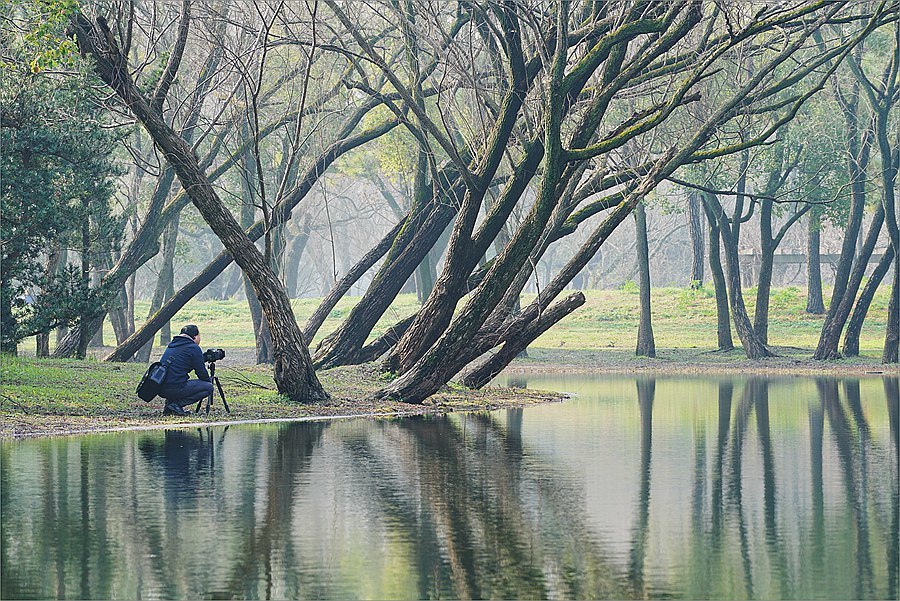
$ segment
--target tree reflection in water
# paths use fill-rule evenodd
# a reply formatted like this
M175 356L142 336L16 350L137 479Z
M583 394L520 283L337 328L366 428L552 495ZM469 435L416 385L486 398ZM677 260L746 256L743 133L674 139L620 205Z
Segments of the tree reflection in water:
M480 414L179 430L7 443L0 446L2 521L2 597L209 597L213 598L358 597L452 598L811 597L896 597L898 567L897 378L885 377L881 388L852 379L818 378L784 397L796 382L758 377L704 383L702 403L684 395L684 381L642 376L619 386L612 401L588 397L562 405ZM617 433L631 433L622 446L593 444ZM622 528L597 527L608 512Z

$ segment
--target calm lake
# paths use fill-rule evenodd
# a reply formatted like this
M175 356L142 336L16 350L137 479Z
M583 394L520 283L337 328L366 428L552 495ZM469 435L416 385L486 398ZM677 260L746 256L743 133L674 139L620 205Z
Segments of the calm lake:
M0 443L2 516L0 594L4 598L403 598L816 598L839 599L898 598L898 378L726 378L569 376L507 378L503 383L576 393L564 403L486 413L398 419L367 419L114 433Z

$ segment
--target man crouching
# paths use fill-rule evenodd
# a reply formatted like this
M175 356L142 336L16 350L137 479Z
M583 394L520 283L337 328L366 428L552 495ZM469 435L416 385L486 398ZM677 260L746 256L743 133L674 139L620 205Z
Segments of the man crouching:
M163 415L189 415L184 407L208 397L212 393L213 385L205 365L203 354L199 346L200 340L199 328L192 323L183 327L180 334L174 337L168 345L160 360L163 365L167 365L167 374L158 395L166 400ZM190 380L188 374L193 370L199 379Z

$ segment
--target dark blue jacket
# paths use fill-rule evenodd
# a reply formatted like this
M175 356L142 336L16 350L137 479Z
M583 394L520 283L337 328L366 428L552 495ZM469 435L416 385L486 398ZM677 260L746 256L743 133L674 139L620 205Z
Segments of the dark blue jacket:
M210 381L210 377L205 366L201 349L190 337L178 335L169 343L160 360L164 366L169 359L173 360L168 366L166 378L164 383L164 387L181 386L187 382L189 372L193 370L200 380Z

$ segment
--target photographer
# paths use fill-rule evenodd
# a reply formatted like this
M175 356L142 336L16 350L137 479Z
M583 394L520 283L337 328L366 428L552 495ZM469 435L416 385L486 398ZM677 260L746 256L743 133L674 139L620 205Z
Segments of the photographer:
M160 361L165 365L169 362L166 377L159 394L167 401L162 415L189 415L184 407L207 397L212 393L213 385L204 362L204 355L199 346L200 340L199 328L192 323L183 327L180 334L174 337L165 350ZM191 381L188 376L190 371L194 371L199 379Z

